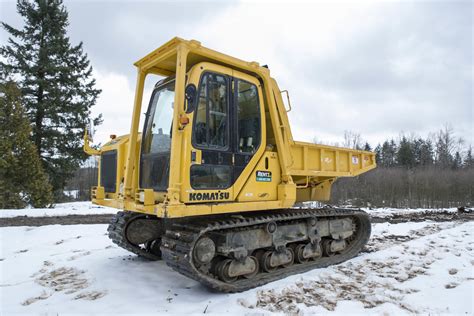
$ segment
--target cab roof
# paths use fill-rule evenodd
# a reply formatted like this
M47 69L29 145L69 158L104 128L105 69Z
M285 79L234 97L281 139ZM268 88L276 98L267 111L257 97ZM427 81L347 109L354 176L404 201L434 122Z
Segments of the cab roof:
M133 64L142 71L163 76L169 76L174 75L176 71L176 67L178 51L181 48L188 51L186 71L199 62L209 62L232 68L258 77L263 76L269 76L269 69L261 66L256 61L248 62L213 50L202 46L200 42L195 40L185 40L178 37L175 37Z

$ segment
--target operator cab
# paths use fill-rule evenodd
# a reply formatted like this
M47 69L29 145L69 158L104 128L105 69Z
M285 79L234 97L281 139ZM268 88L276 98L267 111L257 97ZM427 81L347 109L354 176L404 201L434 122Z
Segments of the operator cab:
M232 200L234 195L232 188L246 167L255 155L263 153L262 138L262 121L264 110L260 102L263 98L260 83L253 77L225 67L204 62L196 65L188 72L186 87L195 86L185 91L193 91L194 95L187 98L186 111L190 119L190 124L186 128L191 130L184 133L188 151L179 154L188 161L189 169L182 171L188 175L189 183L183 185L188 191L212 190L222 192L227 199ZM151 97L146 116L142 137L139 184L141 189L152 189L156 192L167 191L169 183L173 113L174 109L175 85L175 78L168 78L157 83Z

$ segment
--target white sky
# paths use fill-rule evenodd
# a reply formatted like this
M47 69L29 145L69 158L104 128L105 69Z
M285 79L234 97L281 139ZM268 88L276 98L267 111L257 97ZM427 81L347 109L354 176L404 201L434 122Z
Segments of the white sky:
M103 90L93 113L103 113L105 123L99 127L95 142L105 142L110 134L127 134L129 130L134 96L135 74L133 62L175 36L202 41L203 45L242 59L268 64L281 89L289 89L293 108L289 117L295 140L311 141L315 138L327 143L342 142L344 129L359 133L374 146L389 137L397 138L401 132L425 137L430 132L435 132L447 123L453 127L456 135L474 145L473 64L473 1L421 2L275 2L261 2L157 1L65 1L70 17L69 33L73 44L82 41L94 68L98 86ZM0 19L17 27L21 26L21 21L16 13L15 2L1 2ZM147 99L154 80L150 78L144 104L148 103ZM7 38L3 29L0 33L0 43L4 44Z

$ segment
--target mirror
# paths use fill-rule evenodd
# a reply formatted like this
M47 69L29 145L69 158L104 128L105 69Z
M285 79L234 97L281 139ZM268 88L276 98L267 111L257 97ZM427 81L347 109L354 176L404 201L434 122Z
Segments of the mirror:
M87 122L86 128L87 134L90 141L93 142L94 132L94 121L93 119L89 119L88 124Z
M188 84L185 89L185 97L187 101L186 113L188 114L194 111L196 94L196 86L193 84Z

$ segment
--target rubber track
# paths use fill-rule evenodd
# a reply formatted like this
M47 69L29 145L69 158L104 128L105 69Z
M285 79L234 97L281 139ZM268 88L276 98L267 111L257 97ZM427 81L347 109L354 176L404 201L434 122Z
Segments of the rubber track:
M198 220L184 224L175 224L168 228L162 239L161 247L163 260L176 271L203 284L207 287L222 292L240 292L278 280L294 274L305 272L313 269L325 267L345 261L356 256L368 241L371 231L369 215L361 210L349 209L321 208L323 209L299 209L276 211L260 216L241 216L236 219L209 222L205 220ZM295 264L287 268L282 268L270 273L261 272L252 279L240 279L232 283L225 283L218 279L203 273L195 268L192 262L192 250L196 241L203 235L211 231L232 229L263 224L272 221L279 222L283 221L300 220L311 217L315 217L319 219L339 217L346 217L349 216L359 218L358 230L355 234L356 238L344 253L330 257L324 257L317 260L299 264Z
M127 212L123 211L119 211L111 220L107 230L108 231L108 235L112 242L124 249L125 249L135 254L145 258L153 261L162 259L161 257L151 253L133 244L128 241L125 234L126 226L134 219L138 217L146 217L139 213Z

